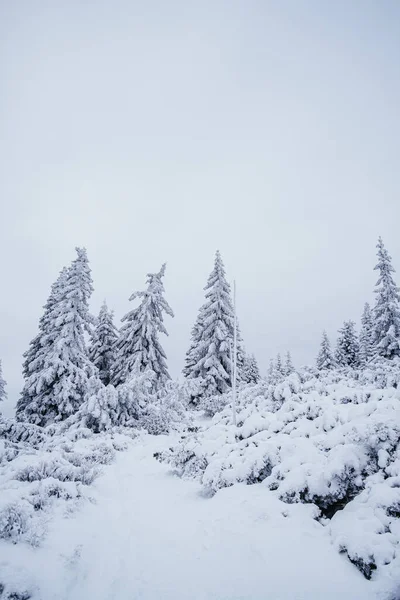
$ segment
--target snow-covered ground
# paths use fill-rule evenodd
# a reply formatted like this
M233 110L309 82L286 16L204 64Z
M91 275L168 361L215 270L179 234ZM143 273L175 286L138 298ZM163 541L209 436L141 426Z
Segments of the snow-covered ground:
M174 443L176 434L156 437L141 433L134 441L127 438L127 450L117 452L115 461L102 467L102 473L86 491L87 500L68 513L67 508L50 513L45 537L37 548L25 543L14 544L0 540L0 583L5 584L4 597L24 598L22 591L27 590L25 597L35 600L198 600L307 600L367 600L377 598L374 582L368 582L356 568L333 548L327 529L312 518L314 506L302 504L285 504L264 486L239 484L221 490L211 498L202 495L199 482L180 479L171 473L170 467L155 460L153 454L164 450ZM7 596L11 589L9 582L21 596Z

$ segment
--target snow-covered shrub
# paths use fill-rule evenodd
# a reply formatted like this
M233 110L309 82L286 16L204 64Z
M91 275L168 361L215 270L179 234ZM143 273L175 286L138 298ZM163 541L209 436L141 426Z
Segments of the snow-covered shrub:
M153 396L151 392L155 375L151 370L147 370L142 373L137 372L125 383L118 386L117 391L118 395L117 418L117 423L122 426L138 426L138 422L141 414L149 402L153 401Z
M201 400L198 405L200 409L204 411L204 414L209 417L212 417L216 414L224 409L231 400L232 394L233 393L229 392L224 394L219 395L204 396Z
M114 459L117 451L126 449L129 441L127 437L115 431L109 434L95 434L85 427L81 427L71 418L70 422L66 421L42 428L40 437L36 436L37 430L35 426L12 422L2 423L4 436L0 441L0 539L14 543L25 543L35 546L40 545L46 533L49 516L58 505L68 515L91 497L87 488L101 471L102 466L110 464ZM30 441L14 441L22 438ZM35 444L29 443L32 438Z
M44 481L39 481L36 486L32 486L29 496L27 498L33 507L35 511L44 510L56 499L61 499L67 501L81 499L81 494L80 490L76 484L71 482L61 482L52 478L48 478Z
M0 597L4 600L30 600L32 597L31 592L27 590L18 590L13 586L6 585L0 582Z
M185 434L172 448L156 457L170 463L179 475L199 479L208 494L239 482L261 483L285 502L311 503L317 505L321 517L331 519L332 535L338 548L346 553L368 578L375 569L395 569L400 538L400 499L397 494L400 487L400 390L393 386L383 387L392 381L388 377L379 379L382 367L389 375L389 365L380 363L364 372L349 368L324 370L302 369L274 385L267 381L251 386L244 386L239 389L237 408L237 428L232 426L232 408L230 403L199 431ZM371 516L361 537L366 505Z
M21 505L17 503L13 504L9 503L0 510L0 539L3 539L17 543L23 534L25 534L28 528L29 516L26 509Z
M140 420L141 426L148 431L148 433L155 435L167 434L170 429L170 422L168 413L162 405L153 403L146 408L143 415Z
M366 385L371 384L378 388L400 387L400 358L396 357L390 360L380 357L370 362L365 369L357 371L356 375L360 383Z
M0 438L6 439L12 442L27 442L33 447L38 447L48 438L46 429L30 423L24 422L19 422L13 419L0 419Z
M109 430L113 425L117 424L118 412L118 394L116 389L110 384L106 386L96 377L92 377L89 381L84 403L79 412L83 417L82 422L87 427L96 433Z
M49 460L40 459L35 463L30 460L30 464L17 472L16 479L20 481L39 481L49 478L53 478L62 481L69 481L80 482L85 485L90 485L98 474L98 469L86 466L87 465L77 466L60 456Z
M350 560L355 563L367 578L371 578L376 568L394 578L400 571L400 555L398 551L400 538L400 452L398 448L394 456L382 449L379 453L379 461L380 471L366 480L365 487L353 501L346 505L342 511L336 513L330 523L330 530L333 541L338 550L346 552Z
M148 433L156 435L165 434L178 427L183 423L188 423L187 407L190 397L190 388L184 383L169 382L166 386L165 391L146 405L142 411L139 420L140 426L147 430Z
M111 464L115 458L115 451L113 446L103 442L92 446L86 451L75 452L71 451L64 455L72 465L76 466L76 467Z

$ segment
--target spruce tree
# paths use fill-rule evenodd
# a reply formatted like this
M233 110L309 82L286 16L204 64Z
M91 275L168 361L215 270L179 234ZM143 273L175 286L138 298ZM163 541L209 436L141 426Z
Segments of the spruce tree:
M290 351L289 350L286 354L285 361L284 369L284 373L286 376L289 375L295 371L293 370L295 370L293 365Z
M165 271L166 265L164 264L158 273L147 275L147 290L142 292L136 292L130 297L130 301L141 299L139 306L126 314L121 321L125 324L121 327L119 338L116 343L116 358L112 372L112 381L115 386L121 385L128 381L135 371L139 373L149 370L154 373L153 386L153 391L159 391L170 378L167 367L166 356L159 340L159 333L168 334L164 324L164 312L173 318L173 312L164 296L164 287L162 281Z
M268 384L275 385L282 380L282 373L277 370L276 364L277 360L270 359L269 367L267 377Z
M336 348L335 357L337 365L342 367L349 366L356 367L359 363L359 345L355 328L355 323L350 320L344 322L343 326L339 331L339 335Z
M273 359L270 359L269 364L269 366L267 376L268 379L272 379L274 377L275 367Z
M6 382L3 378L2 367L2 363L0 359L0 402L6 400L7 396L6 389L5 391Z
M203 311L203 307L201 307L198 315L194 325L191 331L191 340L189 348L186 354L185 361L185 365L183 369L183 375L188 378L190 377L196 366L200 358L199 349L202 334L204 327Z
M115 346L118 336L118 332L113 322L113 311L109 310L105 301L104 302L99 313L94 330L92 332L92 342L89 351L89 357L99 371L99 377L103 384L107 386L111 380L111 370L115 361Z
M316 364L318 369L331 369L335 367L335 362L329 339L327 335L326 331L323 331L321 344L320 346L320 350L317 357Z
M377 355L389 359L400 355L400 302L399 289L396 285L392 276L395 270L391 264L391 257L385 248L381 236L377 245L378 250L377 254L378 258L378 262L374 269L379 271L379 278L376 284L376 303L373 311L374 329L374 337L375 351Z
M59 297L60 291L64 285L68 269L65 266L61 271L56 281L52 284L50 294L44 306L44 312L39 321L39 330L37 335L33 338L27 351L23 354L24 360L22 369L24 378L26 379L31 375L34 370L37 371L41 368L39 357L41 354L40 350L42 349L44 338L45 335L48 343L49 343L49 336L52 332L55 337L55 332L52 328L52 324L50 318L51 312L54 305Z
M50 347L54 342L57 337L58 333L52 321L52 311L64 288L68 270L65 266L61 271L56 281L52 284L50 294L44 306L44 312L39 321L39 330L37 334L31 341L28 350L23 354L24 360L22 368L23 376L25 383L20 397L17 403L16 414L18 420L24 420L36 422L38 409L36 401L37 397L36 387L28 384L28 380L38 379L44 367L44 361Z
M20 402L17 407L17 417L41 425L64 419L77 411L81 405L87 390L88 378L95 375L97 371L89 359L85 343L85 333L90 333L91 318L89 311L88 302L93 289L90 269L85 249L76 248L77 256L67 271L63 271L53 288L41 323L40 344L36 357L28 364L30 348L24 365L25 383Z
M204 393L208 396L225 393L231 386L231 350L233 346L234 330L234 317L230 286L226 279L225 270L220 253L217 250L215 258L214 267L208 279L205 289L206 301L201 308L195 325L192 331L192 342L188 352L185 370L185 375L190 378L201 378L204 382ZM237 329L237 355L238 379L241 379L244 358L239 327Z
M244 363L242 373L242 381L246 383L257 383L260 379L260 375L258 365L254 354L249 355L245 354L244 357Z
M283 364L282 366L282 361L280 353L278 353L276 357L275 365L275 369L278 374L282 375L286 374L284 372Z
M374 352L374 331L373 314L369 304L365 302L364 310L361 319L361 329L359 339L359 347L360 345L359 355L360 365L366 365L373 356Z

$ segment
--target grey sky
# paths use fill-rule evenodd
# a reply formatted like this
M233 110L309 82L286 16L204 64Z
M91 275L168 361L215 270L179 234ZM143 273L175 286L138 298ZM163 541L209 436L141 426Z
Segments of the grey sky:
M119 318L130 308L128 299L132 291L143 288L146 273L168 263L165 286L176 319L166 319L170 337L165 343L172 375L179 373L216 248L221 251L230 279L237 277L239 317L247 350L255 352L264 373L270 357L291 348L295 364L314 360L323 327L333 337L344 319L359 319L364 302L373 298L376 237L382 235L400 275L399 196L400 164L400 2L387 0L215 2L113 1L0 1L0 167L2 290L0 297L1 334L0 349L11 405L21 389L21 355L36 332L41 307L59 270L74 258L74 245L86 245L96 286L91 308L96 313L104 297Z

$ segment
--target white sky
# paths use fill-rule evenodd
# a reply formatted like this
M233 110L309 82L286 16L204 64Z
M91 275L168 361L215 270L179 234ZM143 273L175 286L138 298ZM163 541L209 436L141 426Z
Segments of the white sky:
M104 297L119 318L131 308L127 299L134 290L143 288L146 273L168 263L165 282L168 300L176 314L174 321L166 317L170 338L164 342L172 376L179 373L216 248L221 251L230 279L237 279L239 318L247 350L255 352L264 373L271 355L291 349L295 364L314 361L323 327L334 338L344 319L358 320L365 301L373 299L375 246L378 235L382 235L400 273L399 198L400 164L400 2L363 0L211 1L67 1L0 2L0 172L2 291L0 298L0 354L12 404L20 391L22 354L36 332L42 306L59 271L74 258L74 245L86 245L93 270L95 289L91 307L96 313Z

